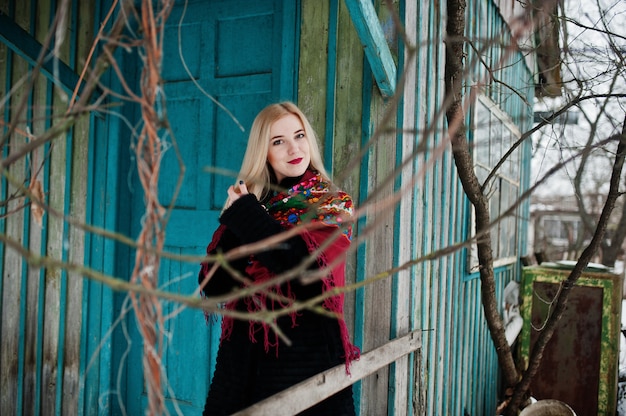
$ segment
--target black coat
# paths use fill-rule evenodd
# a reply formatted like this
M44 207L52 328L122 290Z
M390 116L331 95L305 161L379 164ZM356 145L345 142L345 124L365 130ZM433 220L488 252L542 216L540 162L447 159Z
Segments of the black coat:
M335 319L309 311L298 312L295 327L290 316L282 316L277 323L291 343L290 347L280 340L278 349L271 347L267 352L261 334L257 343L250 339L248 322L235 320L230 336L222 341L218 351L216 367L210 387L203 415L226 415L236 412L329 368L345 362L339 326ZM252 194L239 199L223 213L219 221L226 227L214 251L220 250L224 252L243 244L254 242L283 231L282 226L269 215ZM293 237L275 249L257 254L257 259L274 273L279 273L296 265L309 254L305 242L299 237ZM312 415L355 415L351 386L301 414ZM225 270L219 268L204 289L206 295L213 296L225 293L241 285ZM299 301L322 293L322 284L318 282L307 285L300 284L296 279L290 283L292 292ZM231 265L244 274L248 259L238 259ZM246 306L240 301L236 308L245 312ZM201 272L199 279L205 278Z

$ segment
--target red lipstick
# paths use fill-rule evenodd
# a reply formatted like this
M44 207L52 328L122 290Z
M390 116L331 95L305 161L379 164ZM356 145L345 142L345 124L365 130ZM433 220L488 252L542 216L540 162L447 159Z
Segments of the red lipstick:
M294 159L288 162L288 163L292 164L296 165L294 164L298 164L304 159L300 158L296 158L298 159Z

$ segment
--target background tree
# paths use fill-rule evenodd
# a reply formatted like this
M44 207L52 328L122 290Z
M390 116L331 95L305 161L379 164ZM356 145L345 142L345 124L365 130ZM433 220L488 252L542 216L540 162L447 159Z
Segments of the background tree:
M570 44L566 22L595 32L610 45L604 50L607 58L600 73L590 73L587 60L566 47L563 56L553 57L552 61L567 68L563 82L564 93L562 102L554 108L552 115L533 130L539 131L570 107L582 108L589 99L601 108L598 117L589 123L592 127L584 143L567 143L567 137L559 137L570 154L559 153L560 161L541 176L535 187L560 169L566 169L572 160L580 159L573 182L586 229L592 233L591 241L578 257L576 266L562 285L555 307L532 351L528 368L520 374L516 367L508 344L504 338L504 327L497 309L494 292L492 244L489 228L500 219L490 217L486 182L481 183L475 173L469 144L464 125L464 75L467 70L465 63L465 3L457 0L448 0L448 17L446 51L446 90L448 98L447 116L453 153L464 190L473 207L476 217L476 236L485 315L498 356L506 391L502 407L504 414L515 415L526 396L531 381L539 366L543 353L565 308L569 292L588 263L603 244L605 232L617 200L621 195L622 170L626 143L626 121L622 107L608 119L613 121L608 130L599 131L599 120L606 116L609 106L622 96L617 86L625 86L623 48L618 44L624 38L611 28L611 24L622 25L625 11L618 8L618 3L595 2L599 18L595 20L584 12L581 17L592 21L590 26L565 14L559 19L557 15L544 16L545 11L552 9L553 2L535 2L527 15L522 17L512 29L514 39L518 39L529 26L537 32L546 29L540 26L547 23L547 31L554 31L560 26L564 46ZM601 210L595 216L587 212L582 187L588 183L583 178L589 175L590 157L597 150L611 155L612 169L608 183L602 183L605 193ZM613 249L624 241L619 230L613 237ZM597 94L598 85L606 85L608 80L608 91ZM528 140L533 132L525 132L523 139ZM597 46L593 45L587 48L597 53ZM584 9L592 5L588 1ZM523 197L528 197L529 191Z
M619 133L623 122L625 85L624 80L624 38L619 29L626 22L626 18L620 4L606 1L592 2L576 2L570 1L563 4L563 15L559 23L563 47L561 65L564 74L563 95L553 99L545 98L538 103L538 109L545 109L547 113L553 112L567 103L575 103L567 113L574 114L575 123L553 123L535 134L535 175L541 175L542 167L577 153L582 149L594 146L600 138ZM573 257L580 253L593 233L603 200L608 190L609 172L607 168L615 157L613 149L601 146L582 155L555 175L549 183L538 188L537 197L543 202L542 196L551 199L574 196L583 229L579 234L572 248ZM613 268L623 247L626 220L619 209L611 218L608 232L597 255L598 261ZM578 96L582 100L577 103Z

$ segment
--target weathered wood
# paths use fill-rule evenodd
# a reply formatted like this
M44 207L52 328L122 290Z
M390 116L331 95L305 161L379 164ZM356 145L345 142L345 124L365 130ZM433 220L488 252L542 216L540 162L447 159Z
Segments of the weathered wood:
M383 96L389 97L394 94L396 86L396 67L373 4L370 0L344 0L349 11L356 30L363 45L367 57L378 86Z
M337 24L336 48L337 52L336 66L333 70L336 80L334 85L335 105L335 113L325 115L333 118L333 132L326 131L326 137L333 135L333 175L339 186L349 193L357 206L360 199L359 176L359 165L351 170L347 168L359 151L362 134L362 111L363 101L362 80L364 55L358 37L352 27L349 15L343 2L339 1ZM344 313L346 321L355 338L362 329L357 327L356 307L355 293L346 293ZM354 283L357 279L358 259L354 251L348 259L346 267L346 284Z
M40 414L40 395L42 387L40 380L40 376L42 336L44 323L39 319L42 306L44 285L43 274L46 273L39 268L28 266L28 279L26 321L24 339L25 358L24 362L23 391L22 405L24 414ZM47 155L46 150L43 146L31 151L30 158L32 175L30 182L40 181L42 190L45 196L48 190L44 188L48 171L43 168ZM46 248L43 239L47 231L42 225L42 218L36 218L31 212L29 230L30 231L29 248L33 253L45 253ZM51 5L46 2L39 2L37 6L37 13L39 17L35 23L35 32L34 36L37 41L43 42L48 32L51 9ZM48 89L53 86L45 77L40 75L35 81L33 95L33 107L39 109L49 108L48 95ZM36 111L31 126L33 134L38 135L44 133L50 122L44 115Z
M0 335L1 342L0 349L0 408L4 414L15 414L18 404L18 390L19 352L20 300L22 280L22 261L20 255L9 249L5 249L4 268L2 286L2 323ZM5 232L13 238L19 241L23 237L22 228L23 213L19 210L7 218ZM7 205L7 210L10 211L17 208L19 201L13 201ZM9 192L16 190L9 187ZM11 173L17 173L11 169ZM12 140L12 144L17 142Z
M62 399L62 410L64 415L70 416L79 414L80 378L81 343L83 323L83 277L75 273L69 273L67 281L67 297L66 307L64 361ZM88 193L89 168L88 163L89 157L90 119L87 115L76 121L73 132L71 184L70 193L70 207L65 208L74 219L86 220L87 202L85 197ZM95 4L90 2L79 3L78 10L78 26L76 32L76 61L79 65L77 72L81 71L92 43L92 36L94 29ZM68 257L71 262L77 264L83 264L85 255L85 234L83 230L75 227L69 229L69 245L70 249Z
M362 135L363 99L363 83L371 82L371 79L363 80L363 63L364 55L357 35L353 29L349 14L343 2L340 1L337 34L337 51L335 92L336 97L335 108L335 113L326 115L334 118L334 130L333 134L334 146L334 173L339 185L351 194L354 201L360 201L358 178L359 174L359 167L346 172L347 167L359 153ZM327 137L332 133L326 132Z
M350 368L351 376L346 375L345 365L342 364L319 374L235 414L239 416L249 415L260 416L268 416L291 415L301 412L321 401L395 361L399 358L419 349L421 345L421 331L413 331L402 337L389 342L361 356L360 360L353 362Z
M65 335L61 332L64 326L61 321L65 316L65 305L61 303L65 295L64 290L66 276L63 270L55 269L47 269L45 275L44 304L44 315L42 379L42 414L55 415L57 403L57 396L59 385L58 372L64 369L58 369L61 338ZM63 135L51 142L49 181L49 206L57 212L66 212L65 200L66 184L70 179L66 174L67 163L71 163L67 158L67 137ZM53 216L47 216L47 248L46 255L56 259L64 259L64 253L69 247L69 242L64 232L64 219ZM53 104L62 102L67 98L60 95L58 90L54 91ZM64 110L56 106L53 111L58 115Z
M411 328L412 314L414 302L412 287L412 269L407 269L398 273L394 289L395 319L393 331L393 336L408 332ZM416 78L409 75L403 88L403 95L402 124L404 128L399 158L401 163L409 158L414 150L416 139L416 134L410 131L416 127L416 98L415 94L416 86ZM413 192L407 192L399 203L399 217L396 221L395 227L398 239L397 258L397 263L402 264L413 259L413 233L412 214L415 203ZM406 355L397 360L393 368L394 373L393 390L394 415L399 416L412 414L409 410L411 400L410 393L412 385L410 378L412 364ZM405 20L404 25L407 38L412 42L412 47L417 46L417 2L407 2L405 8ZM413 182L413 164L410 163L402 169L400 186L403 191L411 190L410 186ZM406 74L416 74L416 59L414 55L407 56L409 52L406 47L404 51L403 69ZM420 383L416 383L413 389L421 388Z
M298 74L298 105L307 116L317 135L320 143L320 149L322 153L325 146L326 97L333 92L327 90L327 72L335 69L328 68L329 56L323 51L328 51L329 23L328 19L329 13L329 1L311 0L302 0L301 5L300 46L300 54ZM306 53L315 51L320 53Z
M10 385L12 381L8 375L11 355L7 347L4 342L0 342L0 408L12 399L10 391L5 387ZM8 290L5 283L5 279L8 279L7 275L7 268L11 266L6 263L7 250L4 245L0 245L0 254L2 258L0 262L0 311L2 315L0 322L0 339L4 340L7 322L11 315L5 317L5 292ZM0 65L0 79L4 80L9 76L11 68L8 65L8 57L6 58L9 49L4 44L0 43L0 54L6 61L6 65ZM9 193L6 179L0 176L0 197L4 200ZM0 218L0 232L5 233L8 231L6 219ZM9 148L5 147L0 149L3 158L8 152ZM5 97L5 83L0 88L1 95ZM0 208L0 212L4 215L10 207Z
M0 399L0 409L3 414L15 414L20 407L19 395L21 348L22 302L25 280L24 275L25 271L21 255L5 247L3 263L1 302L2 321L0 325ZM8 185L5 190L4 197L15 197L7 204L3 214L7 215L5 219L5 229L1 231L17 242L25 243L24 226L25 215L22 207L25 201L21 196L22 192L14 186ZM5 75L8 79L16 81L28 71L28 64L23 60L14 56L14 59L5 63ZM26 167L26 161L22 159L9 166L9 175L19 183L23 181ZM14 132L8 140L8 154L17 153L27 140L22 134ZM24 86L15 89L8 103L8 109L25 98L29 93ZM25 7L15 13L15 21L22 26L28 23L29 7ZM7 111L13 119L16 127L23 131L25 130L24 113L20 117Z
M63 414L69 416L77 414L80 383L80 363L83 291L83 277L75 273L70 273L67 277L65 312L66 317L64 334L65 338L63 355L64 359L62 399ZM86 212L86 200L80 196L87 194L87 188L88 168L87 164L88 156L89 118L85 117L77 122L74 130L73 153L72 157L73 161L71 196L72 203L71 212L72 217L76 219L84 219ZM70 228L68 237L71 250L69 254L69 260L75 264L82 264L84 259L85 238L84 231L77 228Z
M437 71L432 70L437 67L437 58L441 53L439 42L438 21L440 5L430 2L420 2L419 7L420 25L418 38L422 41L418 53L417 99L419 103L418 124L420 130L419 145L424 146L425 152L418 157L417 163L420 168L420 182L417 187L416 223L415 228L421 230L421 234L417 240L416 253L423 254L431 252L435 249L436 224L438 213L435 209L435 202L445 197L436 193L434 187L434 168L430 165L433 161L432 150L435 146L436 135L441 133L432 123L440 124L433 118L437 111L437 104L441 99L442 91L438 82ZM415 303L420 306L415 325L424 328L439 328L439 304L442 300L438 291L438 281L449 277L447 271L437 270L437 262L425 262L416 267L418 298ZM422 359L423 378L431 380L432 384L428 386L428 394L425 400L425 414L438 414L437 403L430 399L441 394L439 378L428 378L431 374L435 374L438 364L442 359L439 348L444 333L426 332L424 338L424 355Z
M41 336L43 324L39 319L43 287L42 270L37 267L28 266L28 286L25 300L27 304L25 322L24 347L25 351L23 385L23 398L24 414L39 414L39 397L41 386L38 380L39 374L38 365L41 361ZM46 246L42 240L45 231L41 224L32 214L31 210L29 229L30 234L29 247L33 253L42 253ZM31 177L31 183L38 181L42 184L42 191L44 182L44 170L40 169L46 156L45 147L39 147L30 153L32 171L39 172ZM48 81L41 75L35 82L33 98L34 102L38 108L47 108L46 100ZM37 135L45 131L47 120L43 117L33 120L32 128L33 134ZM45 11L41 11L42 15L46 15Z
M36 64L38 58L42 51L43 46L7 16L0 13L0 27L4 27L0 34L0 41L7 44L18 55L32 65ZM44 61L40 71L48 78L68 93L72 93L68 85L77 85L78 77L67 64L61 61L54 62L49 59Z
M363 349L368 350L384 343L389 339L392 329L393 311L394 307L392 277L369 284L365 287L364 308L367 314L364 322ZM378 204L368 206L367 217L367 226L372 228L366 239L367 278L390 269L394 267L394 242L395 237L394 223L395 211L390 207L380 211ZM396 134L394 130L395 116L387 127L379 124L374 127L381 133L371 149L368 167L368 197L379 204L393 197L394 191L393 181L383 183L395 169ZM361 411L365 414L379 415L387 412L389 396L388 395L390 379L389 368L383 367L362 382L363 399ZM382 120L388 110L381 96L373 96L370 113L373 120ZM368 138L376 132L370 130ZM368 400L372 397L377 397L377 400ZM381 134L387 128L392 129Z

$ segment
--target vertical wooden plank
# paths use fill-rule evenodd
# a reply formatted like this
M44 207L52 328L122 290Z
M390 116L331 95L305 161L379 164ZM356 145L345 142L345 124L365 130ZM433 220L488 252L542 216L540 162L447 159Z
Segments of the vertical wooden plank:
M443 405L442 414L451 414L451 410L450 406L453 401L453 388L454 380L451 373L451 350L454 344L454 339L451 334L453 330L450 319L451 315L454 310L455 306L451 301L451 297L454 290L454 276L451 272L450 265L450 256L444 256L439 260L441 281L440 302L440 313L442 321L441 341L442 345L442 350L441 357L442 367L441 378L443 382L442 393ZM439 189L442 196L438 211L440 217L438 235L438 249L448 246L449 242L448 236L449 230L453 221L453 214L450 209L450 204L453 198L448 187L449 167L450 156L446 151L441 158L439 177ZM445 140L445 133L443 133L441 140Z
M328 55L324 53L317 53L313 51L325 51L329 48L328 41L329 26L328 17L330 0L301 0L300 42L300 55L298 83L298 105L307 116L318 137L322 152L324 148L326 135L325 126L327 117L332 119L332 114L326 114L326 96L333 93L326 90ZM331 130L328 135L333 135Z
M463 298L464 284L463 273L458 273L455 280L455 290L453 300L455 304L455 313L452 318L454 331L454 342L453 357L454 375L463 373L464 369L462 363L465 339L463 335L465 331L466 324L464 318L464 306ZM455 176L451 179L453 183L455 202L454 210L456 214L456 224L453 230L452 238L454 242L460 242L464 240L464 236L465 222L463 196L458 178L458 174L455 168ZM462 399L462 391L464 384L464 380L459 380L454 387L454 399L455 403L453 409L458 413L462 413L463 406ZM463 250L459 250L454 256L453 270L464 271L463 262Z
M39 319L42 304L41 289L43 288L42 269L28 266L28 285L26 301L28 305L26 310L25 345L24 394L24 409L27 414L38 414L40 384L38 383L40 359L40 336L43 324ZM45 147L39 147L30 153L31 161L31 172L38 172L31 177L31 183L38 181L41 185L44 193L46 192L44 170L40 169L45 162ZM39 218L30 215L30 228L29 249L35 253L41 253L45 248L42 242L43 229ZM40 109L46 108L46 89L48 82L42 77L38 77L34 89L34 107ZM40 111L36 111L33 118L32 130L35 135L43 133L46 129L47 123L44 115Z
M2 85L0 90L2 98L6 96L6 103L2 108L3 116L5 120L10 120L11 112L10 105L12 101L6 94L11 90L12 83L13 63L14 57L12 52L7 48L5 44L0 43L1 60L0 71ZM5 391L4 387L9 379L8 372L10 363L9 352L0 342L0 406L9 400L10 391ZM4 296L8 288L5 288L5 262L8 250L4 244L0 244L0 291L0 312L4 313ZM3 139L6 140L0 150L3 158L8 157L10 150L10 138L4 139L9 130L8 126L2 125L0 129ZM5 204L0 205L0 232L7 233L7 223L6 218L10 208ZM8 181L5 175L0 175L0 195L3 201L7 201L9 193L8 185ZM4 14L12 16L14 6L9 4L6 0L0 3L0 11ZM4 318L0 322L0 340L4 334Z
M424 347L427 354L425 375L429 382L429 387L426 410L428 414L439 414L438 408L440 404L438 400L440 380L437 376L437 371L439 364L438 348L441 328L439 326L438 313L438 301L439 279L436 262L430 261L424 264L425 279L427 287L424 307L425 309L426 327L434 329L429 334L429 343ZM426 216L422 239L424 243L423 254L433 251L433 239L436 219L434 205L437 196L434 192L435 180L433 164L427 169L424 183L425 191L424 212ZM436 13L436 5L431 3L422 15L425 20L426 58L427 68L436 68L436 49L438 44L434 32L434 17ZM437 124L433 117L436 113L436 84L437 72L426 69L426 83L424 91L427 97L423 115L426 127L432 129ZM425 162L429 164L433 162L432 150L436 145L436 132L433 130L426 135L428 151L424 154Z
M470 338L467 334L471 333L471 321L465 318L468 316L468 304L467 285L463 283L459 285L459 296L458 300L459 306L459 315L457 318L457 329L459 341L457 351L464 352L457 355L457 367L459 370L457 374L461 375L457 389L458 409L465 409L467 395L469 390L467 385L471 382L467 376L473 363L470 354Z
M334 120L336 101L336 89L335 89L337 74L337 44L338 28L339 0L331 0L329 5L328 18L328 43L327 41L328 58L326 75L326 116L325 131L331 133L324 138L327 144L324 149L324 159L327 167L332 173L334 170L334 138L333 134L335 130L334 125Z
M8 414L15 414L20 408L19 402L18 385L21 381L18 376L22 370L20 360L23 355L22 318L21 313L25 280L25 271L21 255L9 248L5 248L2 278L2 323L0 337L2 339L0 363L0 408ZM5 182L6 190L6 197L10 199L6 207L5 232L8 237L19 244L23 244L25 238L24 231L24 202L23 193L15 186ZM16 115L10 107L9 119L18 130L11 135L8 144L8 154L19 152L26 139L20 131L24 132L26 125L18 120L24 120L25 114ZM7 68L7 92L28 70L28 64L23 60L16 57L9 62L11 66ZM23 183L26 166L25 158L21 158L9 167L8 171L11 178L19 183ZM29 28L30 7L24 7L15 11L15 20L22 27ZM23 86L14 91L9 103L17 103L24 99L29 93Z
M82 319L82 309L83 277L76 273L70 273L67 278L65 310L66 315L64 337L65 335L65 344L63 354L64 367L62 392L63 396L62 410L64 415L74 415L77 409L79 382L80 346ZM77 122L75 128L76 136L73 143L73 167L71 176L72 186L71 192L72 208L70 215L75 219L85 219L85 204L87 169L87 156L86 147L88 143L88 118L84 118ZM71 228L68 240L71 248L68 259L72 264L83 264L84 256L84 232L77 228Z
M476 396L481 395L479 390L481 377L480 370L483 363L479 362L480 358L477 354L480 350L481 325L480 327L481 315L476 311L477 307L475 301L471 305L469 317L473 323L470 335L471 342L469 354L474 364L471 373L467 376L471 381L470 387L468 389L470 393L470 398L468 406L472 414L478 410L475 408ZM480 283L478 279L473 279L468 282L469 292L469 299L477 299L476 297L479 290L478 287Z
M16 412L18 404L18 385L21 381L18 376L19 370L19 352L22 339L20 335L20 317L21 295L23 282L22 277L23 270L21 256L8 247L5 251L4 263L2 312L3 322L1 336L2 342L2 350L0 366L0 380L1 394L0 407L6 410L9 415ZM12 240L20 242L23 236L22 231L22 223L23 213L19 208L21 201L17 199L7 204L7 211L18 210L8 216L6 223L6 233ZM11 141L12 146L18 144L19 139L13 137ZM16 188L9 186L8 190L11 195ZM18 169L9 169L10 174L16 173ZM22 163L16 163L15 168L23 167Z
M64 271L59 269L46 269L45 278L44 301L43 363L41 379L43 388L42 393L42 413L51 415L57 412L57 389L59 385L59 370L62 376L63 369L58 367L59 361L59 354L63 354L60 348L62 324L61 320L65 312L61 301L64 296L65 281L66 277ZM66 175L67 151L67 135L62 134L51 142L50 153L49 204L51 209L60 212L65 212L65 202L66 182L72 179ZM69 241L65 233L65 225L62 217L47 216L47 250L46 255L56 259L66 259L65 251L69 249ZM53 93L53 100L52 117L60 115L64 110L56 105L63 102L66 97L56 88Z
M457 305L454 301L454 296L456 292L458 285L456 280L457 276L452 272L453 268L453 255L449 255L444 258L444 267L446 271L446 295L444 300L446 314L445 312L447 346L446 351L446 370L445 375L447 387L447 413L454 413L456 380L454 378L454 350L456 345L455 330L453 318L456 314ZM451 245L453 241L451 235L452 231L456 224L456 217L457 213L453 209L455 201L455 195L452 187L451 178L454 173L451 153L446 152L444 156L444 164L443 183L447 197L444 201L442 215L444 218L445 228L442 232L441 246L446 247Z
M7 92L11 89L10 71L12 56L8 48L4 43L0 42L0 96L6 97ZM3 174L0 177L0 197L2 201L6 200L7 194L7 181ZM6 228L5 215L7 211L6 206L0 206L0 232L6 233ZM5 248L4 244L0 244L0 276L2 276L4 271L4 266L3 262L4 258ZM8 121L10 114L10 100L7 100L6 105L1 109L4 119ZM2 279L0 279L0 311L2 310L3 288ZM9 147L4 145L0 151L3 158L8 155ZM0 9L3 13L8 14L8 9L7 5L3 1L0 5ZM0 130L3 138L8 130L8 126L0 126ZM2 325L0 319L0 335Z
M414 276L415 281L412 296L416 302L413 313L413 327L424 329L421 353L416 359L414 374L416 379L414 396L415 410L419 410L419 414L427 414L427 406L431 384L421 382L428 380L427 368L430 352L430 345L433 331L428 320L428 311L430 287L428 280L428 263L420 263L415 267ZM416 100L415 119L416 131L415 146L423 146L429 139L424 132L428 125L427 102L429 96L428 83L429 64L427 58L427 52L431 46L428 40L428 22L427 18L430 2L417 2L417 14L419 18L417 22L417 83L415 89ZM415 167L419 176L415 191L413 251L414 258L426 254L425 241L424 237L427 233L428 221L425 198L427 192L425 174L425 166L426 156L423 152L416 157Z
M10 351L3 341L0 345L0 407L4 408L5 403L10 403L11 399L11 392L7 386L10 386L12 380L9 375L10 365ZM11 88L12 53L8 49L5 44L0 43L0 96L5 97L7 93ZM8 251L4 244L0 244L0 309L3 319L0 320L0 338L4 339L6 327L4 321L9 319L4 319L5 303L4 299L5 295L10 289L5 282L5 275L6 267L11 265L6 263L7 255ZM6 206L0 206L0 231L8 236L8 225L5 216L9 208ZM9 194L6 176L2 175L0 178L0 196L4 202ZM11 101L10 97L2 110L4 120L9 120L10 116L10 105ZM3 158L9 155L9 146L3 146L1 150ZM4 1L0 6L1 11L8 14L8 6ZM5 126L1 126L0 131L3 137L9 129Z
M477 312L480 304L480 281L476 278L463 281L464 295L464 304L463 311L465 315L462 319L466 322L466 328L462 336L464 340L464 358L460 368L464 369L460 374L463 385L460 391L463 410L474 415L477 410L475 406L479 392L479 386L481 382L479 374L480 368L483 364L478 354L479 352L478 341L480 337L480 324L482 315ZM486 35L483 31L486 21L485 2L475 2L471 8L471 36L481 49L487 40ZM473 79L482 79L485 73L484 67L476 63ZM468 236L474 234L474 229L468 231ZM471 210L469 203L466 209Z
M42 268L28 267L28 284L26 301L28 305L26 311L25 345L24 382L24 408L26 413L33 414L38 414L40 385L38 381L40 375L39 370L41 363L41 333L43 324L40 320L40 314L42 303L43 273ZM42 249L46 249L42 245L42 227L31 215L30 230L30 249L35 253L40 253ZM31 153L31 158L41 161L44 156L44 149L40 148ZM35 179L43 183L43 175L38 175Z
M402 128L400 150L398 157L399 164L409 158L413 151L416 135L410 132L416 127L415 119L416 103L416 57L406 57L406 49L402 56L403 70L407 76L403 91L402 112L399 127ZM395 228L397 244L396 264L401 265L412 259L412 240L414 233L413 215L414 203L413 187L409 187L413 178L413 162L403 168L400 183L401 188L409 190L400 201ZM412 329L411 324L411 310L416 300L411 296L412 278L413 269L407 269L398 273L394 289L395 317L393 337L399 337ZM393 367L394 374L393 381L393 410L395 415L405 415L412 414L410 395L412 383L409 378L412 374L411 361L409 356L404 356L397 360ZM402 12L406 35L414 47L417 43L417 2L405 2Z
M18 385L21 381L18 377L18 359L21 339L20 334L20 309L22 285L22 275L23 271L21 255L9 248L5 248L4 257L2 304L2 327L0 335L1 340L0 383L1 396L0 407L8 414L15 414L18 402ZM23 198L10 201L7 205L7 210L9 214L6 219L6 234L11 240L20 243L23 237L23 211L20 207L23 203ZM24 165L23 161L18 161L9 168L9 175L18 178L22 176ZM24 141L18 134L13 134L10 140L11 148L19 149L18 145ZM8 196L15 194L16 188L8 184L7 189ZM13 96L18 99L20 93ZM19 64L13 68L19 68Z
M348 190L354 198L359 198L359 191L358 180L360 165L348 172L344 170L360 151L360 139L362 132L362 124L363 93L364 83L372 83L371 79L363 79L363 52L349 16L343 2L339 2L339 9L337 41L336 82L335 88L336 100L334 119L334 136L336 176L340 186Z
M382 182L395 170L395 148L396 136L392 126L383 126L379 122L383 117L387 109L381 97L376 94L372 97L371 110L371 119L376 128L392 132L381 134L371 151L369 170L369 193L376 193L375 200L381 202L393 196L393 183L382 186ZM364 349L368 351L385 343L390 339L391 329L392 309L394 305L392 294L392 277L368 285L365 289L365 309L371 311L367 316L365 327ZM394 254L391 248L395 237L394 232L394 210L390 209L382 210L376 210L376 204L367 213L368 226L374 226L372 234L368 236L367 245L368 273L369 277L393 268ZM364 381L364 397L377 397L377 401L370 401L364 410L365 414L386 414L389 403L382 397L387 397L389 386L389 368L382 368Z
M449 303L452 275L449 265L449 257L445 256L437 260L434 264L435 270L433 274L435 278L437 298L437 319L438 323L437 338L437 370L438 377L437 388L438 408L435 413L440 414L449 414L449 408L451 391L450 384L452 380L449 373L450 353L451 344L449 314L453 306ZM448 152L443 152L437 159L433 167L433 207L434 223L433 249L437 250L447 246L446 234L450 223L449 205L451 196L447 187L447 180L446 176L449 160ZM445 97L443 79L443 68L445 68L445 51L444 47L446 3L441 1L432 10L432 36L434 48L433 67L439 68L439 72L433 83L434 110L438 112L443 107ZM438 127L435 132L435 140L436 146L440 146L446 141L447 123L443 116L434 119L434 125Z
M63 389L63 400L62 405L63 413L67 415L78 415L78 403L80 384L80 351L81 345L83 278L79 274L69 273L67 283L66 322L64 360ZM72 159L71 182L71 217L82 221L86 220L86 203L88 172L88 157L90 130L89 117L85 116L78 120L74 128L74 139L71 154ZM77 72L81 71L92 43L92 36L94 29L95 4L88 2L81 2L77 4L78 15L72 21L77 25L72 31L75 41ZM68 260L74 264L84 264L85 240L85 232L76 227L71 227L69 231L70 250Z
M43 305L44 269L29 267L28 276L27 302L28 306L26 315L25 344L24 397L24 412L28 414L40 414L41 373L42 359ZM50 105L48 88L51 84L41 74L35 82L33 96L33 123L31 127L34 135L38 135L44 133L51 123L47 112ZM46 160L48 146L36 148L31 154L31 183L37 181L41 184L44 195L48 194ZM42 218L30 216L30 251L44 255L46 248L44 243L47 230L43 227ZM33 36L42 44L48 31L48 23L50 19L50 9L51 5L47 2L38 2Z
M51 301L50 305L46 304L46 323L56 320L49 335L51 340L56 340L56 346L48 350L51 359L53 349L56 356L54 365L50 363L55 375L54 410L55 414L65 413L62 407L64 396L77 394L71 390L73 386L64 386L64 378L66 374L65 355L67 342L66 333L68 326L68 320L77 319L68 315L68 307L77 305L69 297L74 294L68 290L68 278L66 270L60 270L52 276L50 288L46 284L46 299ZM54 144L52 155L50 177L50 189L59 194L58 199L53 200L59 211L71 217L71 195L73 162L72 158L73 146L75 139L75 126L64 135L60 136ZM68 2L66 10L56 9L56 13L65 12L64 20L67 25L61 29L65 31L62 45L56 45L58 52L58 59L73 67L72 59L75 54L75 41L76 29L75 2ZM62 217L58 222L53 220L54 226L60 233L51 241L51 234L48 235L48 246L56 252L54 256L64 262L69 261L72 250L68 224ZM67 92L60 88L55 88L53 113L58 116L66 111L66 104L69 98ZM55 164L54 151L58 151ZM46 356L45 342L44 340L44 356ZM49 390L50 398L52 397L52 389ZM51 198L51 207L53 202ZM42 408L47 411L46 407Z
M336 43L334 47L337 52L334 68L329 68L329 72L333 72L336 78L335 89L333 93L336 98L335 103L335 112L325 116L333 118L334 131L325 133L326 137L333 136L334 159L334 178L337 184L350 194L355 203L361 200L359 180L361 166L358 162L353 169L347 169L360 150L362 133L361 118L363 106L362 73L364 56L356 34L351 26L351 21L342 1L339 1L336 34ZM346 321L356 341L362 335L362 328L357 326L356 297L355 293L348 293L345 299L345 311ZM346 269L346 284L352 284L363 276L357 276L356 271L363 259L352 253L348 259ZM358 231L355 223L354 230ZM354 235L358 238L358 232ZM364 350L363 345L359 346Z
M110 385L111 350L107 330L112 324L113 319L108 311L116 310L110 291L105 290L102 285L87 279L83 283L80 364L79 373L81 382L78 400L78 415L88 415L98 413L101 404L110 409L110 399L108 395L103 398L101 392ZM115 174L109 175L110 166L120 160L118 140L121 134L110 134L111 117L101 118L92 113L89 117L91 129L88 137L87 164L90 170L87 176L86 213L86 222L97 227L104 227L118 223L106 207L118 205L118 194L110 190ZM115 252L114 244L93 233L87 233L85 240L85 264L106 273L112 273L114 269L113 265L105 260L105 252ZM93 22L101 22L111 3L107 1L94 6ZM111 84L110 75L104 74L102 80L107 86ZM92 35L93 39L100 28L95 26ZM123 253L118 254L118 259L124 259ZM109 148L112 154L106 153ZM109 176L111 180L107 183Z
M454 292L452 299L452 303L454 305L454 313L451 319L451 325L453 329L453 339L451 355L452 367L453 365L452 377L456 380L456 374L463 374L463 369L461 362L461 357L465 355L463 345L465 339L463 335L465 326L463 309L464 305L463 298L463 291L464 287L463 274L464 269L463 264L463 249L454 253L451 267L454 280L452 284ZM454 204L453 211L455 214L455 222L451 229L451 241L455 244L464 240L465 219L464 212L464 201L458 174L455 167L451 168L454 172L451 176L451 194L454 195ZM454 404L451 410L456 413L462 413L462 395L461 391L463 384L462 379L454 382ZM457 274L453 271L459 271Z
M25 342L25 336L27 324L27 304L29 281L29 266L25 258L22 256L21 291L20 293L19 328L20 339L17 359L18 363L18 379L17 390L16 413L21 415L24 411L24 392L25 358L27 346ZM31 139L26 137L28 132L32 131L33 109L33 93L32 89L25 90L24 95L26 106L21 114L17 115L13 120L24 120L23 124L24 126L23 132L25 142ZM22 240L21 245L28 249L30 246L30 226L31 212L28 208L29 201L28 197L24 195L24 204L22 222ZM24 187L28 186L30 181L30 172L32 172L32 161L29 154L24 156L24 171L18 180L22 183ZM28 7L29 15L29 23L27 27L29 32L33 32L36 13L36 7ZM20 189L20 193L25 192Z

